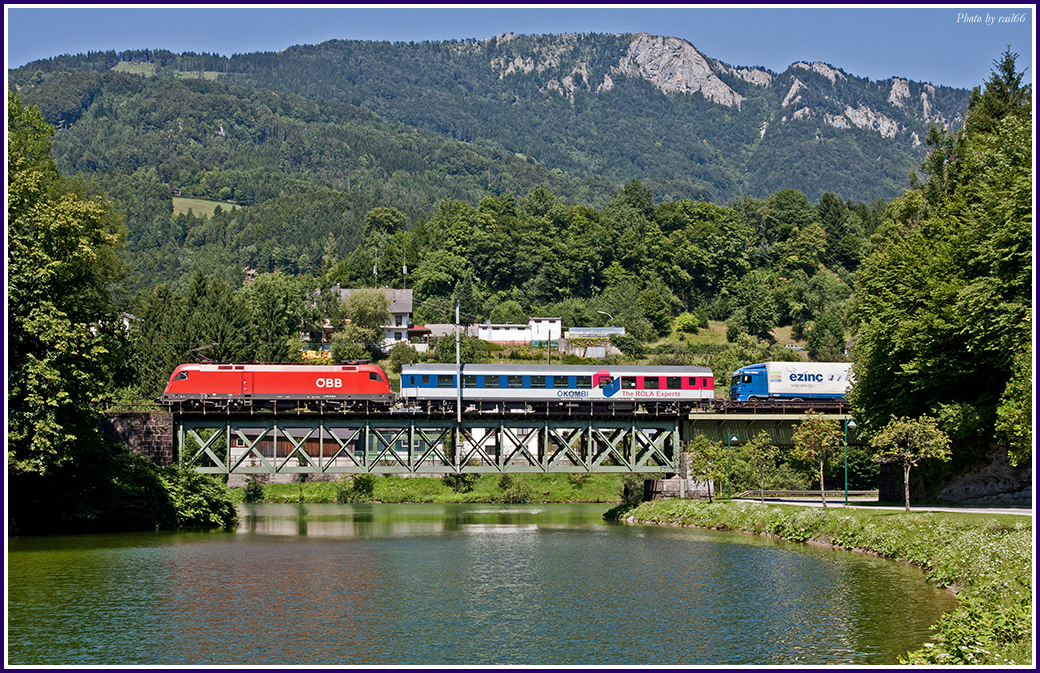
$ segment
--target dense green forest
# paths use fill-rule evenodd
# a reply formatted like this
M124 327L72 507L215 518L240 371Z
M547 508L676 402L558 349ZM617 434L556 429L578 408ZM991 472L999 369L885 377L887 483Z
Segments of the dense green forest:
M969 91L898 79L874 82L819 64L794 64L781 74L758 69L757 84L742 77L734 67L702 55L715 81L742 99L737 106L721 105L701 95L662 90L642 75L621 69L638 35L503 35L485 41L402 43L339 40L291 47L276 53L237 54L230 57L151 50L98 52L36 61L10 73L17 85L44 84L81 70L100 75L114 69L146 73L157 78L211 78L221 82L301 96L327 107L330 102L344 103L435 134L508 155L519 154L580 180L605 179L619 186L638 178L662 200L689 198L726 204L744 193L761 199L784 188L798 189L815 202L828 190L858 202L894 198L908 185L908 176L927 155L924 139L932 122L954 128L961 123ZM40 106L49 122L71 121L77 110ZM492 193L527 192L521 184L491 185ZM80 85L81 96L72 106L85 108L94 94L89 86ZM552 184L553 193L587 204L589 200Z
M565 326L614 324L626 326L623 361L709 365L719 381L742 364L802 357L775 341L778 327L805 343L812 360L853 359L858 380L852 400L868 434L897 414L937 415L954 440L955 459L943 469L952 474L977 462L994 446L1007 446L1018 464L1031 457L1032 169L1031 87L1022 86L1014 55L1004 54L986 85L972 93L961 130L933 129L926 138L931 151L908 191L894 200L855 201L826 190L815 199L787 186L757 198L744 194L726 203L658 195L648 181L576 177L514 154L392 124L347 103L328 103L197 79L166 79L91 70L32 70L9 96L8 237L11 408L9 467L27 493L56 478L93 507L108 495L76 486L74 467L105 451L92 426L93 415L114 402L152 401L175 364L196 359L194 348L219 343L208 355L219 360L286 362L300 357L302 333L317 337L325 320L373 357L383 358L375 344L344 327L351 308L331 301L330 287L371 287L373 266L386 278L407 265L416 322L452 322L453 295L461 300L463 322L520 320L532 315L561 315ZM174 192L214 200L214 212L174 214ZM129 471L123 486L157 480L128 459L105 469ZM705 346L691 338L711 324L724 324L727 343ZM468 358L489 357L479 344L467 344ZM389 370L402 358L391 352Z

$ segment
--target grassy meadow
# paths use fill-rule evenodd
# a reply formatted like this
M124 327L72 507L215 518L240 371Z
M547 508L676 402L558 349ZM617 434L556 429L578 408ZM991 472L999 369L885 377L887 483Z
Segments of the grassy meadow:
M223 210L228 210L233 207L240 208L240 206L224 202L173 196L173 201L174 215L187 214L190 209L195 215L200 215L212 216L219 205Z

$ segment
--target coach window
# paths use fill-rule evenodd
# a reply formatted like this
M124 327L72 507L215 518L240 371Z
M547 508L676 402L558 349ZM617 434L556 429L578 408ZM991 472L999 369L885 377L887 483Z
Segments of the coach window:
M666 383L667 389L681 389L681 377L666 377Z
M455 387L455 383L454 376L450 375L437 375L437 386L440 388L451 388Z
M546 388L546 377L543 375L530 376L531 388Z
M693 377L688 377L688 385L692 388L698 388L698 382L697 378Z
M507 388L523 388L523 375L507 375Z
M707 378L703 378L702 381L702 386L705 390L711 387Z
M484 375L484 388L500 388L500 375Z
M463 375L462 380L463 384L463 388L477 388L477 379L476 375Z
M592 389L592 376L576 376L576 388L581 389Z
M422 381L421 381L423 385L427 385L430 383L430 379L429 375L422 375Z
M660 389L660 381L659 377L644 377L644 382L643 389Z
M625 376L621 378L621 388L634 389L636 388L636 377L632 376Z
M607 376L601 378L598 385L601 388L607 388L612 386L614 382L613 377Z
M569 388L569 381L567 376L553 376L553 388Z

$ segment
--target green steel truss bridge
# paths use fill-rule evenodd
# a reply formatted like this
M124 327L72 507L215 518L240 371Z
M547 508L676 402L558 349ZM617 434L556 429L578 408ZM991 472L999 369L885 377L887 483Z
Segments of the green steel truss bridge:
M801 410L769 408L759 413L689 413L682 415L629 414L580 418L526 415L463 415L460 422L455 416L417 413L369 414L174 414L175 450L181 464L206 474L378 474L639 472L666 476L680 473L683 448L697 434L725 443L740 443L765 430L779 447L792 446L792 431L802 418ZM841 409L826 416L846 422L850 417Z

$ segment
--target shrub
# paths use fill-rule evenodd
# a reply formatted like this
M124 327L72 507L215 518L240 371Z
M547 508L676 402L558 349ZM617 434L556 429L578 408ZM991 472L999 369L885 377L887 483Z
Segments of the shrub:
M178 525L186 527L203 526L231 526L236 524L238 519L237 511L226 485L209 475L204 475L178 465L174 465L161 470L160 476L174 506Z
M401 365L414 363L418 355L417 351L409 343L401 342L397 342L390 350L386 363L386 369L395 374L399 374L401 370Z
M442 478L443 483L458 493L465 493L471 491L479 476L478 474L470 473L447 473Z
M505 489L501 497L501 501L505 503L513 503L513 504L530 502L532 494L532 490L527 480L523 477L519 475L513 475L503 474L498 483Z
M629 357L640 357L644 352L644 345L636 337L629 334L614 334L609 337L610 343L619 349L625 355Z
M264 501L264 489L262 483L255 478L255 476L251 476L246 482L243 493L243 501L246 503L258 503Z
M341 504L371 500L375 489L376 475L364 473L355 475L350 479L340 484L337 488L336 497L336 501Z
M693 314L688 312L684 312L675 318L674 325L675 332L690 334L696 334L701 327L699 318Z
M348 336L343 333L335 333L332 338L332 345L331 358L333 362L339 362L360 360L364 360L370 357L369 351L363 343L350 341Z
M737 309L726 321L726 338L729 343L734 343L740 335L748 333L748 328L747 323L743 309Z

